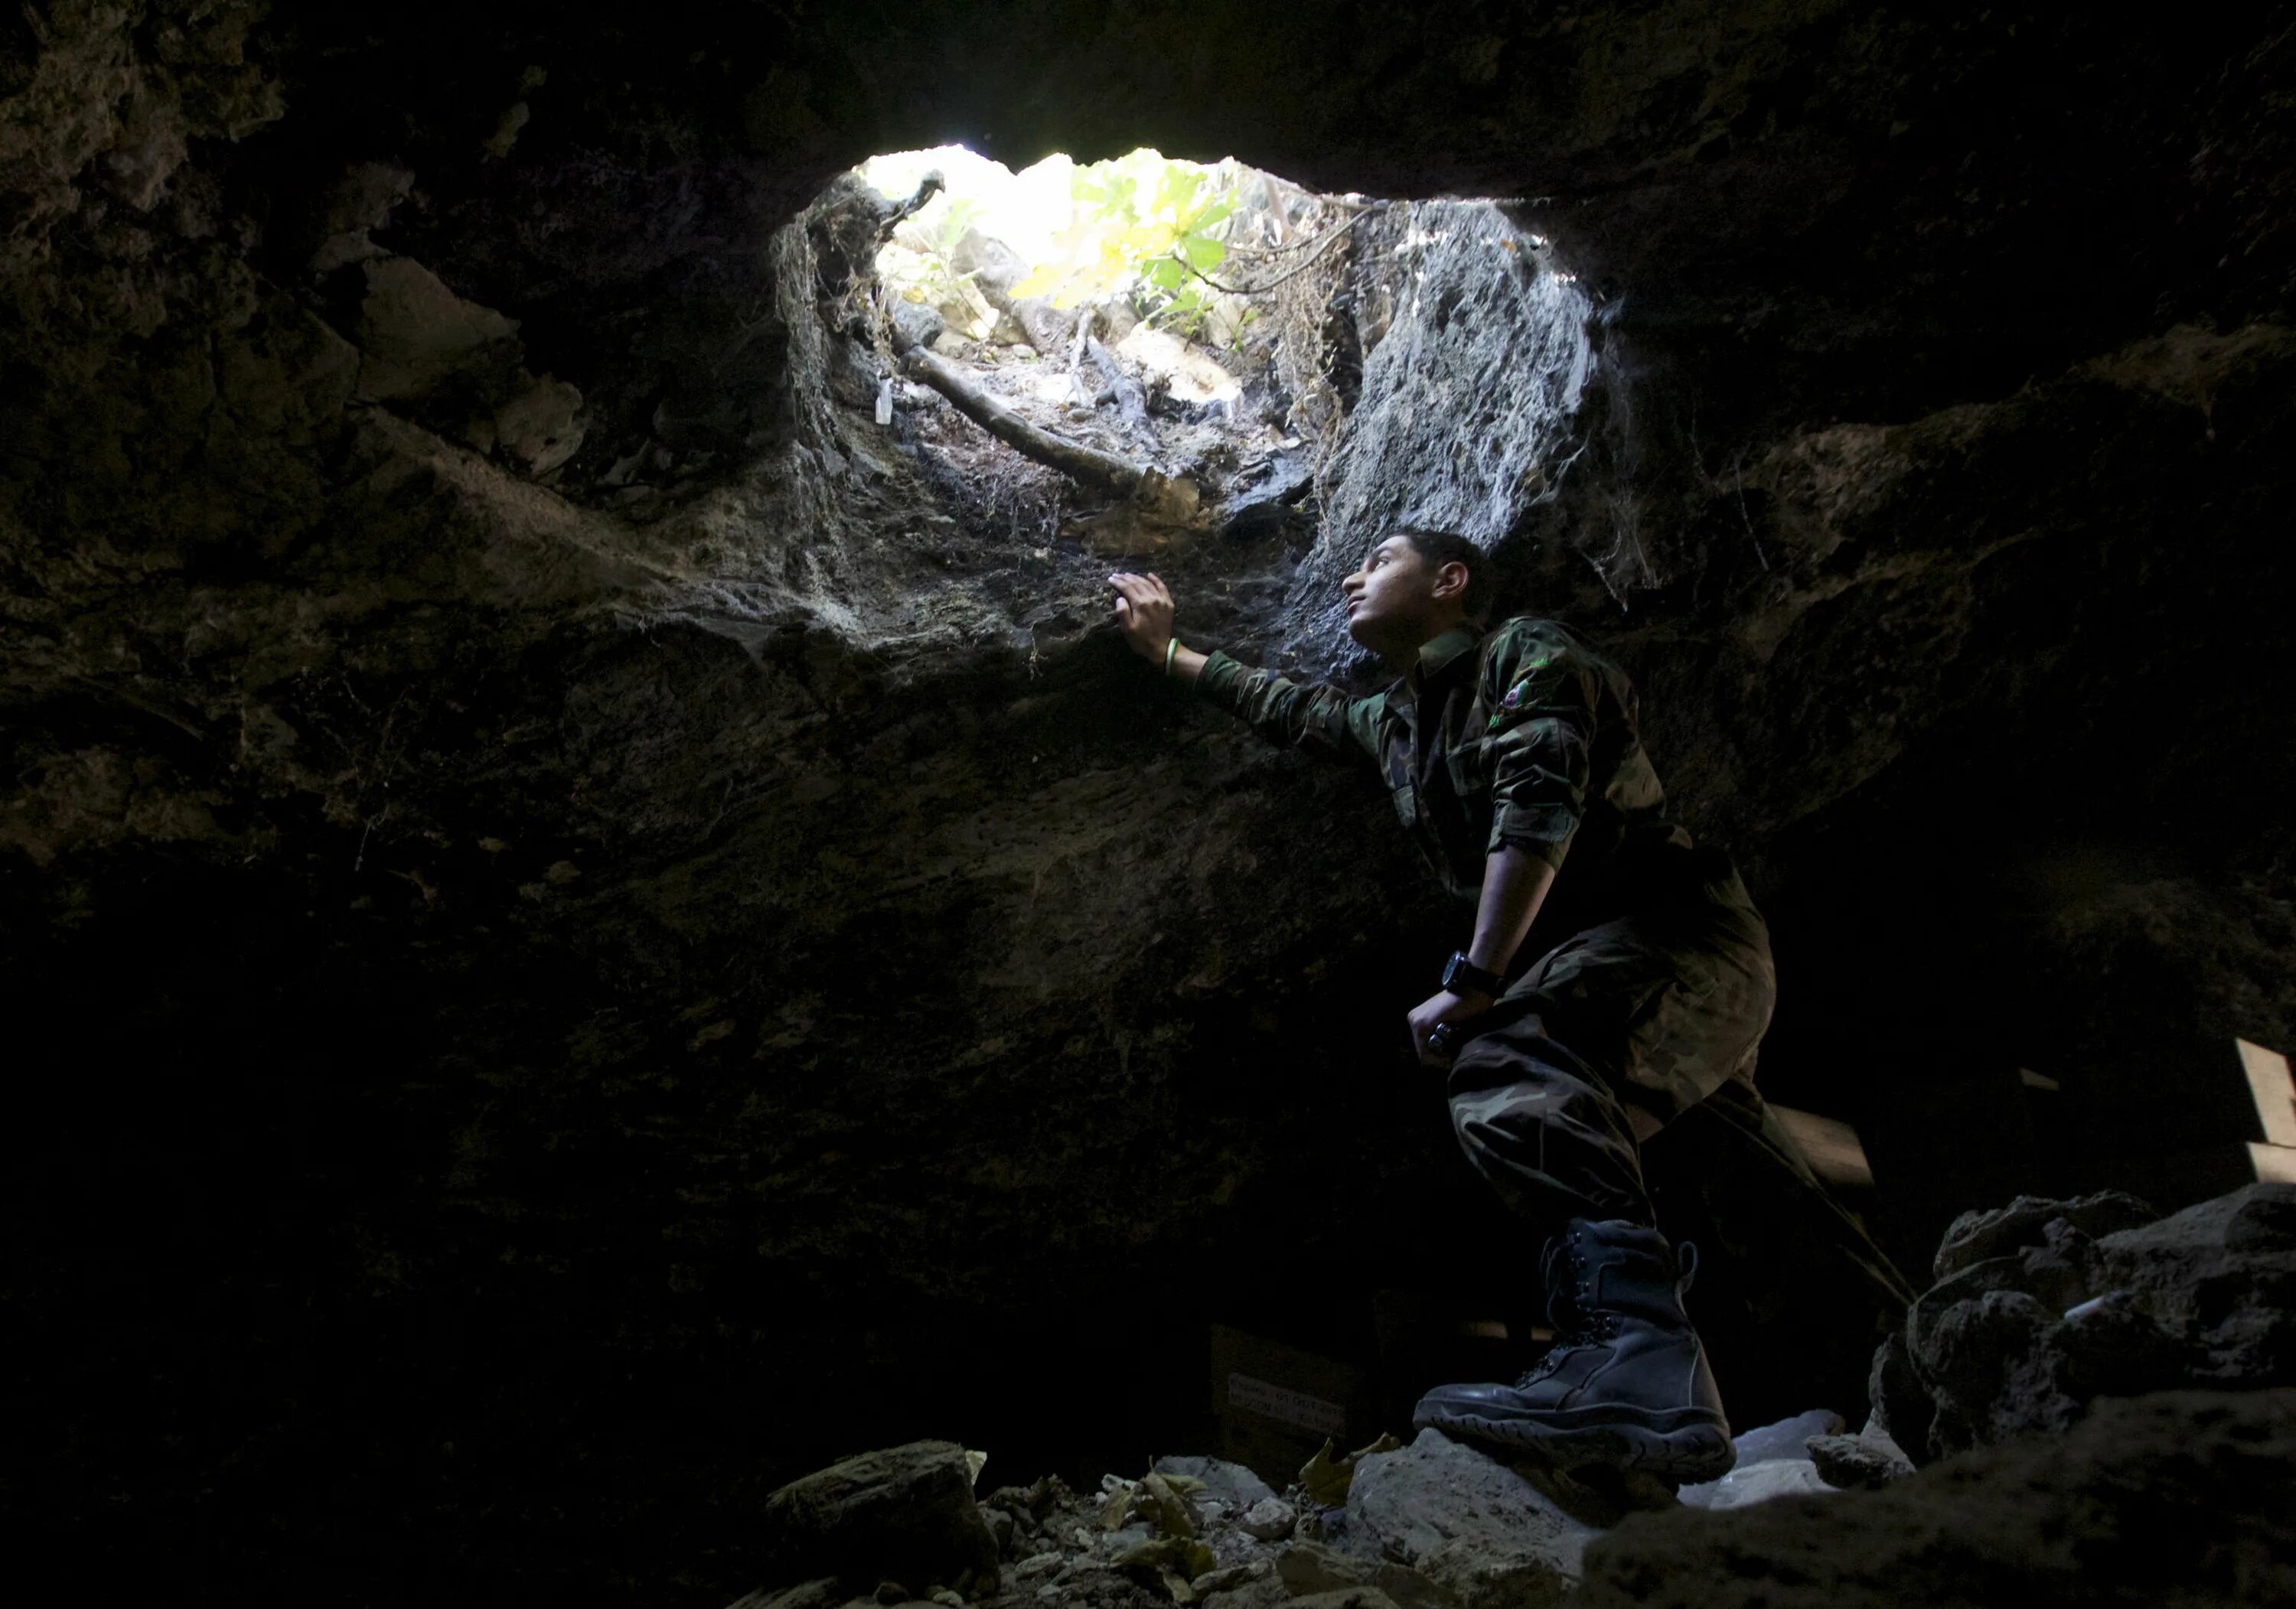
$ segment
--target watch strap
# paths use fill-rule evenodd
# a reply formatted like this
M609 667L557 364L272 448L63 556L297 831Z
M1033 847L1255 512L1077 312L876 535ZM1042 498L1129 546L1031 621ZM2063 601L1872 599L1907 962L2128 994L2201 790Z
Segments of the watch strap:
M1504 976L1474 966L1464 952L1453 952L1442 972L1441 987L1456 993L1462 985L1475 992L1496 999L1504 993L1506 985Z

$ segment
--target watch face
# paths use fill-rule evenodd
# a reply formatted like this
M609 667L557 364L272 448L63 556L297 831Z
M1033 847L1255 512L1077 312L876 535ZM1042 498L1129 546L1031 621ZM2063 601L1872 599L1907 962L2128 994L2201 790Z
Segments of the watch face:
M1498 991L1492 986L1499 980L1474 966L1463 952L1455 952L1447 963L1440 984L1445 990L1456 992L1462 984L1479 992L1496 994Z

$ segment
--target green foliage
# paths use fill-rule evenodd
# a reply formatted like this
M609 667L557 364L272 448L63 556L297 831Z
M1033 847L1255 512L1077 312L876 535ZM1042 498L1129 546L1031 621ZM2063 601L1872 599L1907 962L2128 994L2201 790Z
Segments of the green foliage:
M950 195L927 233L934 254L946 262L953 257L958 246L984 211L981 202L968 197Z
M885 254L880 260L880 274L896 292L911 301L939 305L961 298L961 284L972 276L956 273L952 262L958 247L986 210L979 200L946 193L935 197L904 227L902 243L907 250Z
M1054 236L1060 253L1013 288L1015 296L1049 295L1063 308L1104 295L1136 293L1148 315L1188 328L1201 328L1209 307L1201 275L1219 267L1227 252L1223 229L1234 213L1234 175L1226 165L1215 168L1167 159L1144 148L1122 158L1075 169L1071 188L1074 208L1070 226Z
M1235 298L1218 292L1206 281L1226 262L1238 198L1251 176L1231 161L1208 167L1144 150L1083 167L1057 158L1065 172L1053 176L1035 167L1018 176L960 149L874 158L862 172L888 198L911 192L930 163L949 186L900 227L878 260L879 277L897 295L949 311L966 306L986 318L985 305L954 265L961 243L972 230L996 236L1037 259L1013 294L1050 297L1063 308L1109 296L1129 298L1144 317L1189 338L1235 343L1247 313Z

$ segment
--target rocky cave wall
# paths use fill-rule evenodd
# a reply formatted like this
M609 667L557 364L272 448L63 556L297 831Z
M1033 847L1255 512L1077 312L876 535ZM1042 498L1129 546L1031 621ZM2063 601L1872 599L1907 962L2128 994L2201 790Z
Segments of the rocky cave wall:
M1962 21L1825 4L988 9L334 10L51 0L0 20L0 527L9 769L0 828L13 1086L12 1252L39 1474L11 1495L83 1546L169 1564L191 1589L330 1577L360 1599L450 1582L697 1600L742 1584L744 1516L775 1479L862 1444L946 1433L1026 1469L1126 1464L1199 1410L1202 1321L1320 1325L1343 1351L1373 1287L1467 1286L1509 1240L1453 1188L1439 1115L1375 1047L1453 935L1354 780L1267 752L1161 690L1101 633L1097 555L1027 546L938 512L915 466L791 380L824 334L775 266L772 233L848 163L952 137L992 154L1228 153L1326 191L1517 197L1598 308L1577 466L1501 548L1510 595L1584 622L1628 656L1682 813L1738 850L1776 923L1787 989L1767 1065L1775 1093L1858 1120L1918 1238L1948 1212L2116 1142L2115 1091L2144 1088L2161 1146L2213 1137L2196 1056L2233 1032L2290 1045L2289 706L2276 651L2288 575L2292 43L2257 21L1999 8ZM1304 554L1277 540L1169 553L1191 639L1267 649ZM2010 1110L1998 1077L2022 1064L2060 1074L2089 1127Z

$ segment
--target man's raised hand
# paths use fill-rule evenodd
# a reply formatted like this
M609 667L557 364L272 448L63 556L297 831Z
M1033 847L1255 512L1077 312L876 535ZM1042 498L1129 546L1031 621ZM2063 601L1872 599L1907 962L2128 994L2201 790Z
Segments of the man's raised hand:
M1108 580L1117 593L1114 609L1115 622L1136 654L1160 666L1164 662L1172 634L1176 604L1166 584L1156 576L1121 572L1111 575Z

